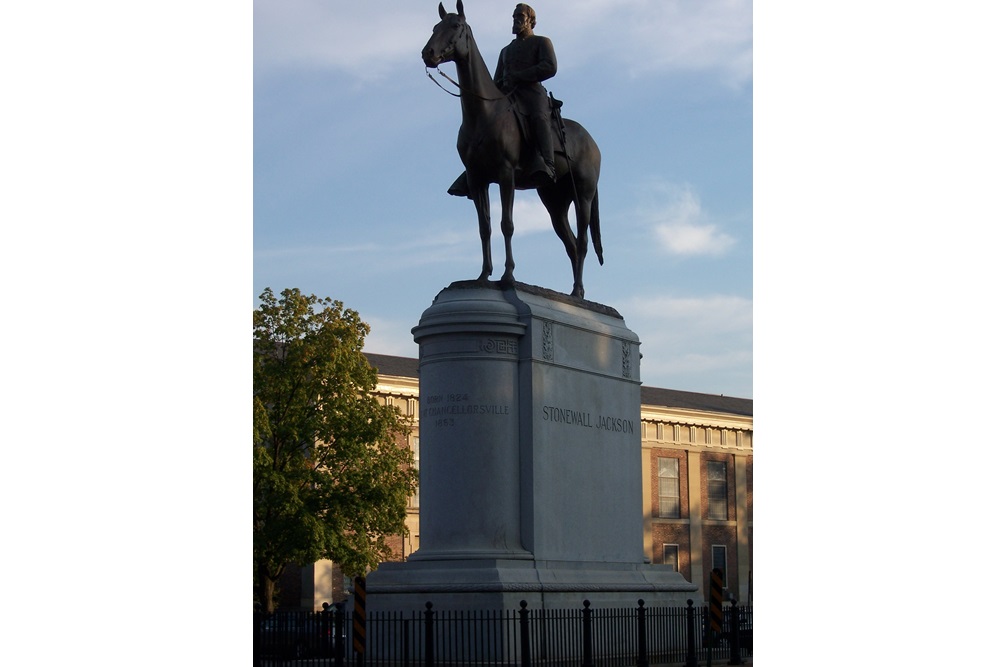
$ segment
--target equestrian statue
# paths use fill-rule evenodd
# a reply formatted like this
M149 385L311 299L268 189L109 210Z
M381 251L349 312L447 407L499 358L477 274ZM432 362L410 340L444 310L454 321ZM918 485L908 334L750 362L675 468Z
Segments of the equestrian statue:
M455 62L463 120L458 135L457 148L465 169L447 192L472 199L477 211L484 263L478 280L486 281L492 273L489 185L497 182L501 199L501 229L505 240L506 262L500 285L506 288L514 286L511 242L514 228L512 214L515 189L536 189L570 258L574 280L571 296L584 298L582 275L589 230L599 262L603 264L598 211L598 183L601 157L597 144L580 124L561 117L560 105L540 83L556 74L556 58L550 39L533 33L536 22L536 12L524 3L516 5L513 16L513 41L502 50L494 75L490 75L465 16L462 0L457 1L457 13L449 13L439 4L440 19L421 54L426 67L437 67L444 62ZM569 204L575 206L577 227L575 236L568 219Z

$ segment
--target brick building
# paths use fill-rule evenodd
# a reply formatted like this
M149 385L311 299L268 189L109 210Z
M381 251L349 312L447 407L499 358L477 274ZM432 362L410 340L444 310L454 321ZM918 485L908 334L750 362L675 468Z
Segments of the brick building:
M711 569L721 568L729 592L743 602L752 602L752 400L649 387L641 387L644 551L649 562L679 570L685 578L701 587L699 593L706 601ZM414 428L407 442L419 467L419 388L417 359L375 354L366 354L379 376L378 393L387 401L414 418ZM337 568L327 560L304 568L289 568L281 584L281 608L321 609L322 602L344 599L343 579ZM407 519L409 534L390 542L401 560L419 548L419 493L410 500Z

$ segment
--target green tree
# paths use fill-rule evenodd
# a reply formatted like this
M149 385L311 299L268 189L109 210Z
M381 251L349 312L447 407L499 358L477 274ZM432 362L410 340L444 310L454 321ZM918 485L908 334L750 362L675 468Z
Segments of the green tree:
M269 287L260 295L260 306L254 312L253 412L254 560L255 597L265 611L273 611L276 582L288 564L304 565L326 558L338 563L347 576L359 575L391 556L386 536L406 534L405 513L408 498L416 489L417 475L409 449L397 444L410 430L410 422L397 408L380 403L374 395L378 376L361 351L370 327L341 302L304 295L297 289L285 289L277 299Z

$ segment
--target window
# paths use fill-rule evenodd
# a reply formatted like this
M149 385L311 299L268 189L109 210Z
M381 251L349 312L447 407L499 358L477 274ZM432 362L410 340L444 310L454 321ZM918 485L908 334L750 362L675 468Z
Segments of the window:
M663 552L663 564L670 567L675 572L679 571L678 563L679 545L673 544L662 544Z
M679 459L674 458L658 457L659 493L659 517L680 518L679 468Z
M727 547L723 545L712 545L712 565L713 569L719 569L722 573L723 584L724 588L728 588L727 565Z
M724 520L728 519L727 467L725 462L719 461L707 461L708 493L708 519Z

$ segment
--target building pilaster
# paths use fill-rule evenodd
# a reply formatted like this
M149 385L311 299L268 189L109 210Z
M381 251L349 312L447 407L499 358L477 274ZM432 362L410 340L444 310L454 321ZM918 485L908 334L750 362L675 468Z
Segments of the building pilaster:
M652 468L650 451L644 446L641 447L642 457L642 479L644 480L642 485L643 519L643 549L647 562L653 562L654 557L653 548L652 513L651 509L652 503L652 478L651 474Z
M691 582L698 586L701 599L705 597L703 588L704 576L704 566L702 558L704 553L703 538L703 516L701 504L701 457L699 451L688 451L688 486L690 529L690 536Z
M745 602L749 597L750 554L747 503L748 496L747 469L747 456L743 454L736 454L735 458L737 542L738 580L738 590L737 595L740 602Z

